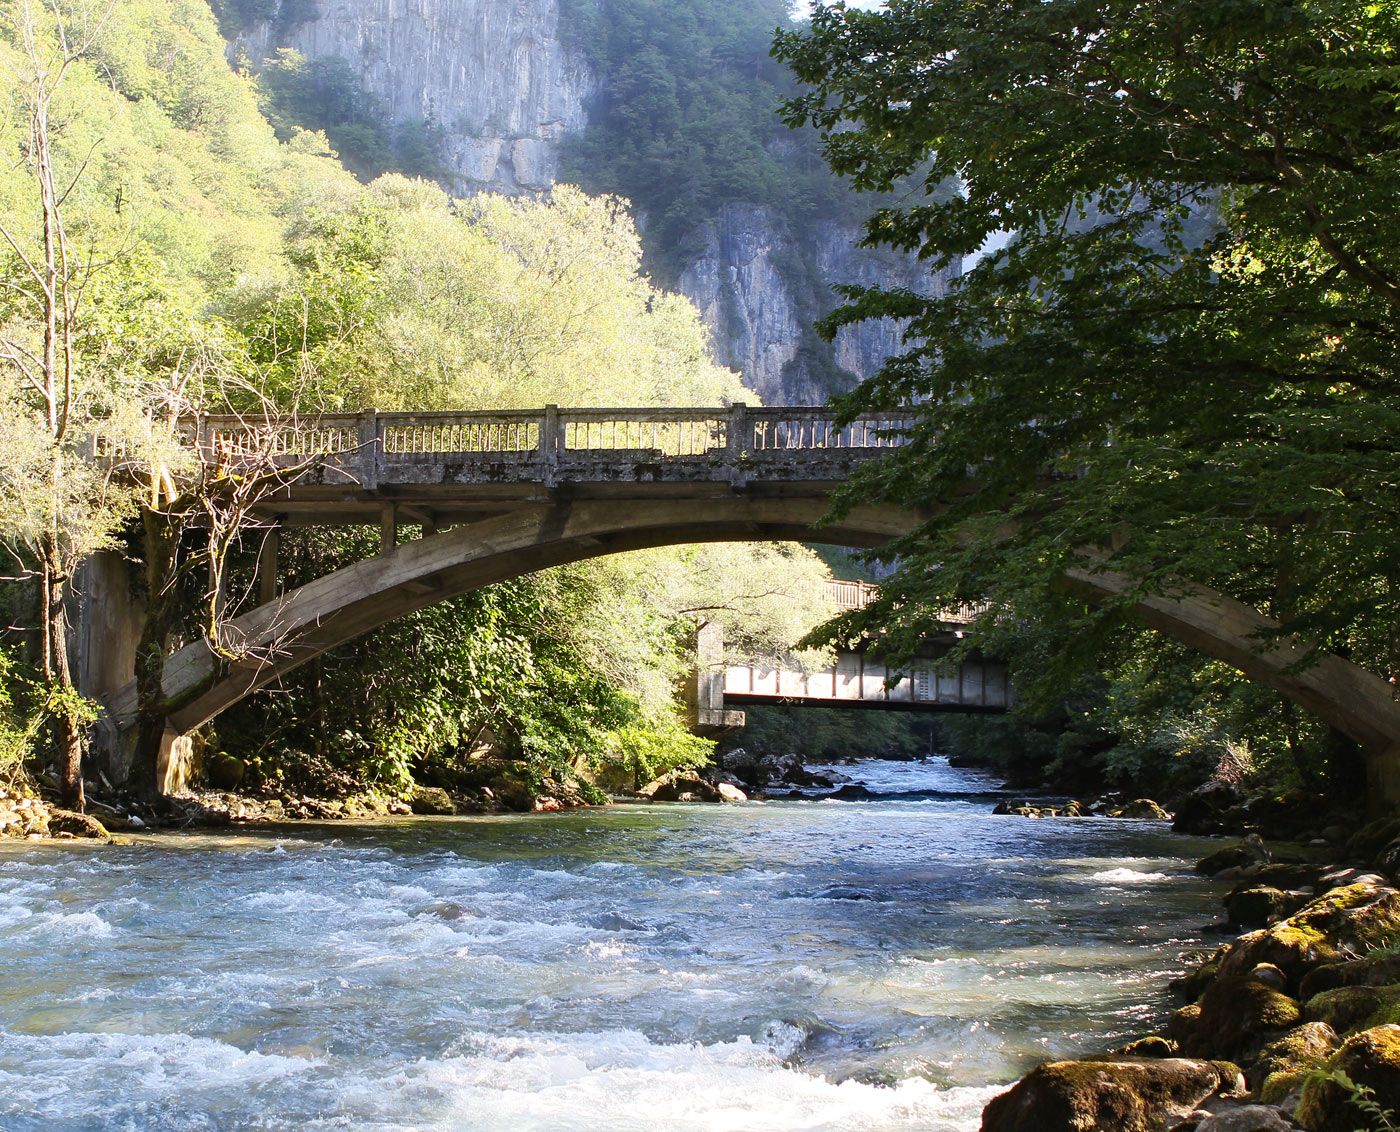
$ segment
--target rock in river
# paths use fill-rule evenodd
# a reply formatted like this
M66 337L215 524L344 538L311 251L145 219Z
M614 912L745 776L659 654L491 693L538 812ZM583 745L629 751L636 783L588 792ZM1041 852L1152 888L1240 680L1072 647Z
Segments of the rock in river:
M1223 1091L1238 1092L1244 1084L1237 1068L1231 1064L1178 1058L1146 1060L1055 1062L1040 1065L1009 1090L993 1099L984 1109L981 1132L1157 1132L1191 1113L1204 1099Z

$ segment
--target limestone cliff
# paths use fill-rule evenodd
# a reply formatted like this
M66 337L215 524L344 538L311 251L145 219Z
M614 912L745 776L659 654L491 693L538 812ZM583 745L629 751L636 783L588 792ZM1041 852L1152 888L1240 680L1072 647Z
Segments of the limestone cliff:
M431 116L444 130L443 164L455 174L454 192L544 190L556 180L558 139L586 124L585 104L594 85L585 67L560 43L555 0L317 0L316 16L273 35L273 25L266 22L242 34L241 43L255 67L277 47L290 47L309 57L338 56L348 61L397 122Z
M556 180L560 140L586 126L588 103L604 82L562 41L558 0L317 0L314 17L274 33L269 22L245 31L236 44L256 65L278 47L291 47L311 58L334 56L346 59L397 122L432 116L444 131L443 159L455 193L542 191ZM899 347L898 328L890 322L846 329L833 349L817 340L810 323L835 305L831 285L847 282L939 290L948 284L905 257L856 249L857 225L824 221L795 233L771 210L737 201L724 205L687 244L699 250L677 274L675 284L698 305L713 333L718 360L743 372L745 382L767 403L815 403L877 369L882 359Z

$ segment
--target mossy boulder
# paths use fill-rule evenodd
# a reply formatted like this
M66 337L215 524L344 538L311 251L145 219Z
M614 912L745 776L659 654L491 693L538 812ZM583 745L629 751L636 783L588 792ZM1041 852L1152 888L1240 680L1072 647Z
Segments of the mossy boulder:
M1340 1039L1332 1027L1324 1022L1311 1021L1299 1026L1264 1047L1255 1061L1246 1072L1246 1078L1251 1087L1258 1088L1269 1078L1283 1073L1304 1074L1327 1059L1340 1046Z
M1240 1060L1253 1057L1265 1046L1301 1022L1301 1010L1298 1002L1275 988L1249 976L1219 977L1203 994L1199 1003L1200 1011L1191 1038L1182 1044L1183 1051L1192 1055Z
M1108 812L1108 816L1113 817L1146 820L1170 820L1172 816L1154 801L1146 798L1140 798L1131 801L1121 806L1112 808Z
M1186 1047L1194 1044L1202 1011L1200 1005L1192 1003L1176 1011L1169 1017L1167 1025L1168 1037L1180 1047Z
M1345 856L1349 859L1371 862L1390 844L1400 837L1400 816L1393 816L1376 820L1364 826L1349 838L1345 847Z
M1260 928L1274 922L1301 908L1310 899L1307 895L1282 890L1272 886L1258 883L1257 878L1251 878L1227 894L1223 901L1227 916L1231 923L1243 928Z
M1226 950L1222 947L1186 974L1172 981L1168 988L1186 1001L1195 1002L1218 974L1220 962Z
M1262 863L1263 859L1254 847L1241 842L1234 845L1228 846L1198 861L1194 867L1197 873L1204 876L1213 876L1232 868L1242 868Z
M47 831L51 834L66 833L76 837L104 840L110 840L110 834L100 821L91 815L60 809L54 809L49 812L47 819Z
M1324 1071L1308 1077L1294 1118L1309 1132L1351 1132L1376 1126L1370 1116L1355 1103L1354 1090L1343 1083L1343 1078L1357 1088L1368 1090L1371 1101L1392 1113L1400 1113L1400 1025L1382 1025L1352 1036L1325 1064Z
M1189 1114L1205 1099L1219 1092L1236 1091L1243 1086L1239 1070L1233 1064L1177 1058L1158 1059L1054 1062L1040 1065L1008 1091L994 1098L983 1111L981 1132L1156 1132Z
M444 788L419 785L415 787L409 799L411 809L414 814L425 815L450 815L455 813L455 807L449 793Z
M1133 1041L1113 1051L1113 1057L1134 1058L1165 1058L1175 1056L1178 1052L1176 1043L1159 1035L1151 1035Z
M1345 1034L1387 1023L1400 1021L1400 986L1374 987L1362 985L1341 987L1319 993L1308 1000L1304 1008L1304 1018L1309 1021L1325 1022L1339 1034Z
M1387 944L1400 934L1400 891L1386 885L1359 883L1329 891L1290 916L1269 927L1246 934L1228 948L1220 964L1221 977L1243 975L1260 963L1272 963L1282 970L1293 988L1313 968Z
M1361 958L1322 965L1309 972L1300 983L1300 998L1305 1001L1324 991L1349 986L1387 986L1400 984L1400 954L1385 952Z
M517 812L533 812L537 794L533 784L522 775L508 771L495 774L486 784L492 799L508 809Z
M204 773L209 784L217 790L236 790L243 781L247 768L243 760L224 752L208 752L204 758Z

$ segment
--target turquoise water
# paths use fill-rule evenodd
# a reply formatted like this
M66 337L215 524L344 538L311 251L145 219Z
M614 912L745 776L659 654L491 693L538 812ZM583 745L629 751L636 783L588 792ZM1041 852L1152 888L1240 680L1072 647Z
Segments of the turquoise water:
M864 763L845 771L889 796L875 801L797 801L735 806L631 806L559 814L441 819L149 838L129 848L19 842L0 849L0 1129L149 1130L672 1130L975 1130L984 1101L1036 1060L1102 1049L1154 1022L1168 1007L1163 988L1207 918L1207 888L1188 868L1209 843L1175 836L1156 823L991 817L979 777L938 760L920 764Z

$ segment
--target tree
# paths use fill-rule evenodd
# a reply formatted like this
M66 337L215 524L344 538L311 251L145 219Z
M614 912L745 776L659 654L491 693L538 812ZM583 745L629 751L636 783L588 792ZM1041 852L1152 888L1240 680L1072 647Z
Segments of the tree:
M6 442L0 473L0 529L22 568L37 574L40 612L40 664L57 733L64 803L81 810L84 804L82 780L83 733L92 713L76 691L68 652L67 588L83 559L109 541L129 503L79 451L93 413L104 409L103 376L82 339L85 323L83 307L101 265L95 233L71 231L65 211L83 165L61 167L55 144L55 97L75 66L86 55L112 11L114 0L69 12L20 0L7 13L22 60L22 82L16 94L17 157L24 171L29 227L0 221L0 238L8 250L0 302L0 363L13 381L0 389L0 426Z
M915 252L939 266L990 247L945 298L853 288L824 333L869 316L907 319L906 351L844 401L844 412L918 403L909 444L853 485L851 493L934 509L934 517L895 547L905 565L885 593L914 629L919 609L990 597L1004 634L1030 613L1066 629L1057 664L1092 662L1095 638L1146 597L1194 593L1184 579L1230 595L1274 620L1276 634L1301 643L1317 665L1360 665L1391 679L1400 668L1400 545L1396 538L1400 237L1391 221L1400 175L1396 140L1400 12L1343 0L1248 0L1220 5L1138 0L893 0L885 12L819 7L809 31L779 35L774 49L812 89L788 105L789 122L817 124L831 164L863 188L884 189L925 162L926 199L876 214L866 239ZM953 177L965 187L954 199L938 200L934 188Z

